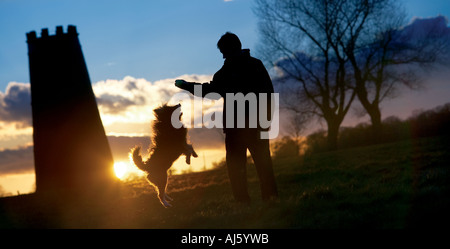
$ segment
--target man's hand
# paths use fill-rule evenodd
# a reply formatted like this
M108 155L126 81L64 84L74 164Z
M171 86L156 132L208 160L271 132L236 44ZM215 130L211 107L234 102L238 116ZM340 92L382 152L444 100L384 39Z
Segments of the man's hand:
M184 89L182 88L188 84L185 80L180 79L176 79L178 80L175 80L175 86Z

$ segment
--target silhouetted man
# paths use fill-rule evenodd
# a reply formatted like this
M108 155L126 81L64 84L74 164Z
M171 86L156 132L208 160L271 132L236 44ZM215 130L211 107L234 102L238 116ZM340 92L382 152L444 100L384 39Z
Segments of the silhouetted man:
M250 198L248 193L246 167L247 154L247 148L250 152L252 157L259 177L262 197L263 201L278 197L277 188L273 171L272 162L270 154L269 139L261 139L261 131L267 131L269 127L262 127L258 121L256 125L251 123L254 117L259 121L260 102L259 93L267 93L267 106L261 105L265 110L268 117L271 117L270 98L270 94L274 92L272 83L268 73L261 61L250 56L250 49L241 49L241 43L238 37L234 34L227 32L218 41L217 46L225 59L224 64L220 70L214 74L213 80L209 83L193 83L182 80L176 80L175 85L194 94L198 95L198 91L194 91L195 86L201 86L201 98L210 93L216 93L224 98L223 124L225 136L226 154L226 163L234 197L239 202L249 202ZM246 96L250 93L257 97L257 110L250 108L250 101L244 101L246 107L238 109L238 105L234 105L235 99L230 97L240 93ZM232 114L233 121L227 120L227 107L234 106ZM238 113L245 110L245 120L238 121ZM245 121L245 127L237 128L242 126L242 121Z

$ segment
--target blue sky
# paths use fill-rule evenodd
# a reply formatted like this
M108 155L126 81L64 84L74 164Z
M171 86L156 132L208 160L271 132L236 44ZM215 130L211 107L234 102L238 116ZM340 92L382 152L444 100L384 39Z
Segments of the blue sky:
M24 34L35 29L39 35L41 28L49 28L51 34L57 25L62 25L66 29L69 24L76 25L89 70L92 82L109 79L121 79L127 75L152 81L178 76L184 74L212 74L222 65L223 61L216 48L217 39L228 30L239 35L245 47L253 49L258 42L257 19L252 11L254 0L235 0L231 1L217 0L102 0L0 0L0 91L4 92L8 83L12 81L29 82L27 50ZM450 0L402 0L410 17L431 17L439 14L450 16Z
M60 24L66 29L69 24L76 25L90 74L92 82L108 79L121 79L128 74L138 78L143 77L151 81L187 74L212 74L222 65L223 61L215 46L218 38L228 30L240 35L245 47L253 47L257 41L257 22L251 8L253 0L238 0L225 2L224 0L156 0L148 1L128 0L124 1L88 0L0 0L0 92L4 90L9 81L29 82L27 50L25 33L35 29L39 35L41 28L49 27L50 34L55 33L55 27Z

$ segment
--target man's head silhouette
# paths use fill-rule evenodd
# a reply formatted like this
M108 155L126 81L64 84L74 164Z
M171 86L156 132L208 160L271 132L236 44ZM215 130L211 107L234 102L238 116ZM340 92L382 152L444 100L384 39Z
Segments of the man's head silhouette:
M217 44L217 46L221 53L223 54L223 58L229 58L240 53L242 45L237 35L233 34L234 33L226 32L220 39Z

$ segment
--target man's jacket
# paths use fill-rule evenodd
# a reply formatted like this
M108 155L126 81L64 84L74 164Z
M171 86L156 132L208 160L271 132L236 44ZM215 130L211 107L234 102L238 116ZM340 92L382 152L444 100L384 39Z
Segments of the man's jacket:
M271 106L271 95L274 91L271 79L266 69L261 61L255 58L250 56L250 49L243 49L241 54L225 60L224 64L220 70L215 73L211 82L202 84L196 83L186 85L182 88L194 94L194 85L202 85L202 97L211 93L216 93L224 98L223 123L225 132L238 128L238 121L239 115L245 110L245 129L268 130L268 127L260 127L260 107L264 113L262 119L271 120L271 113L273 113ZM234 110L233 115L229 115L228 117L233 117L234 122L227 122L227 106L229 107L234 106ZM265 100L260 99L260 93L266 94ZM238 95L245 97L245 102L236 100L241 99ZM250 99L255 99L252 97L256 95L256 104ZM256 124L252 122L256 117ZM233 123L232 127L229 126ZM245 103L245 108L243 105Z

